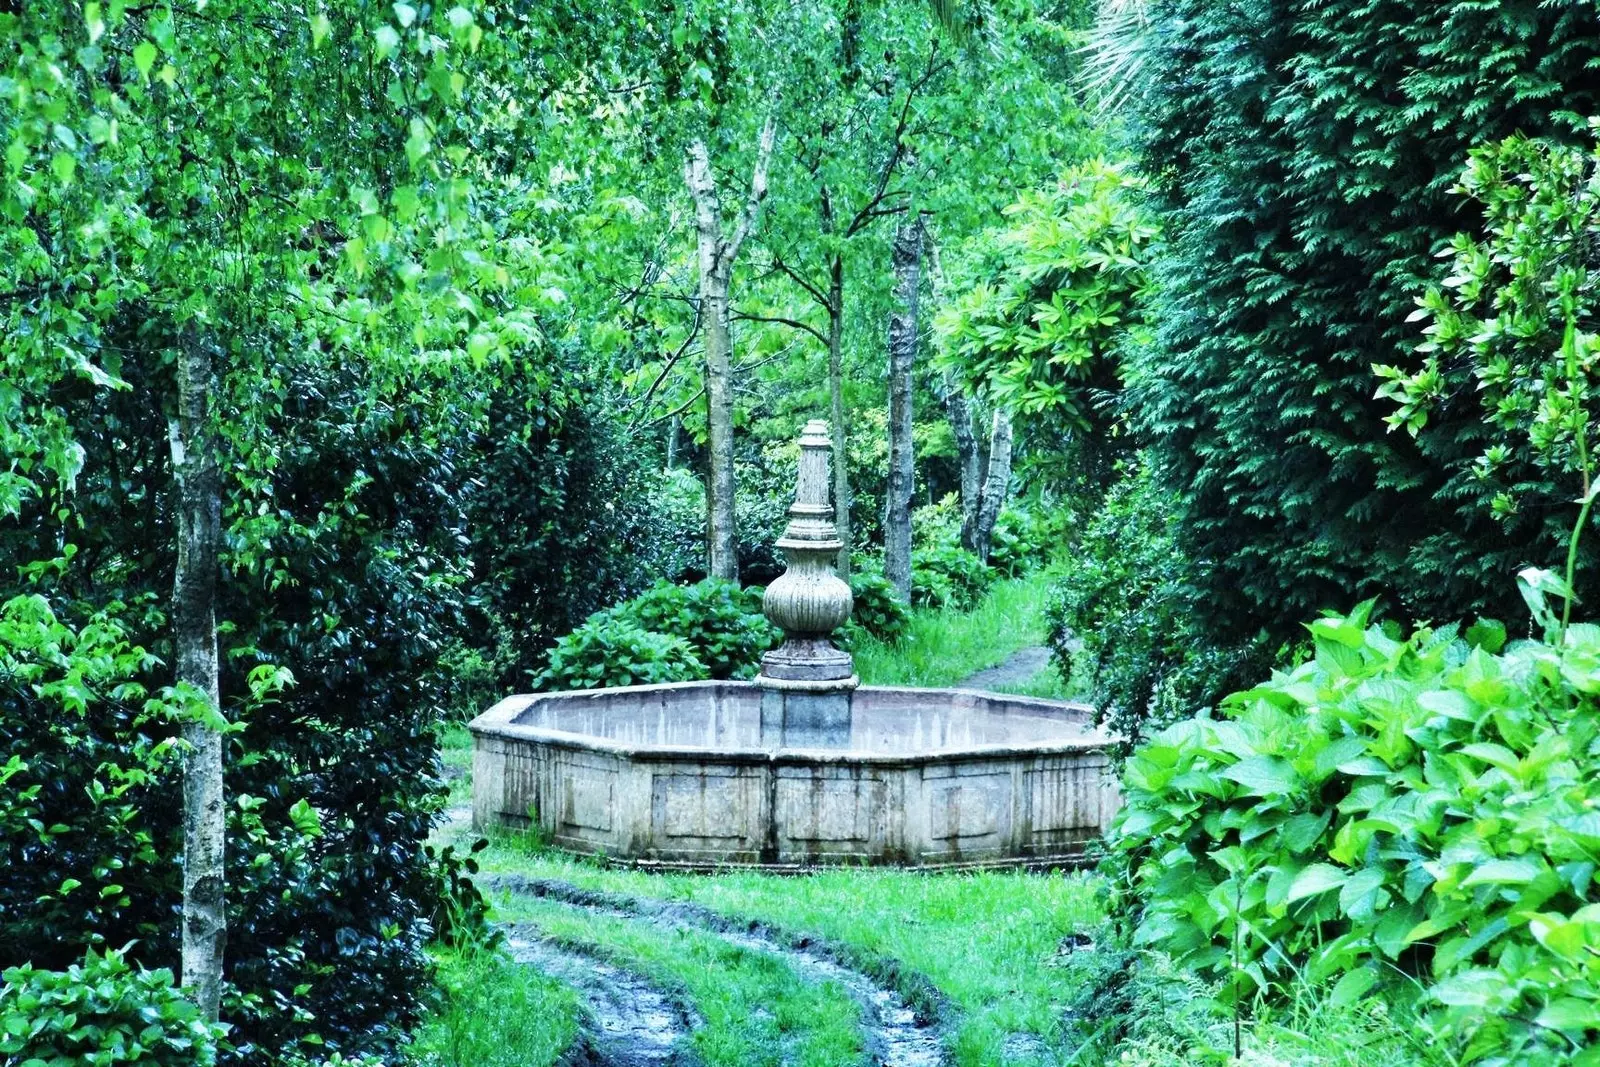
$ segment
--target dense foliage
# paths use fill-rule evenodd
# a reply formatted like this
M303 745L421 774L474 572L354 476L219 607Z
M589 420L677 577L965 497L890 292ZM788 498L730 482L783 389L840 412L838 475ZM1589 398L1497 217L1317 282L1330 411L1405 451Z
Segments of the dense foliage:
M1333 997L1348 1002L1377 985L1418 980L1434 1025L1473 1063L1542 1065L1589 1045L1600 1030L1600 909L1592 877L1600 845L1592 767L1599 756L1600 628L1579 623L1563 631L1540 594L1528 593L1552 640L1506 643L1504 626L1483 622L1466 631L1423 628L1405 639L1368 622L1371 605L1313 622L1314 657L1224 701L1224 715L1170 726L1129 760L1117 848L1132 861L1133 884L1143 900L1135 941L1175 951L1184 963L1235 983L1238 991L1339 978Z
M1026 195L1005 209L1009 224L972 241L974 262L965 266L972 283L935 317L940 364L994 403L1068 433L1107 425L1096 409L1119 384L1119 355L1128 331L1144 324L1144 258L1157 230L1137 204L1138 181L1122 166L1096 161L1068 169L1054 184Z
M197 344L213 351L222 490L222 719L227 723L228 1059L256 1063L397 1045L428 992L427 940L440 928L440 896L453 885L470 920L474 895L451 859L423 844L443 799L433 736L449 687L437 676L441 650L474 633L468 612L518 623L589 596L607 601L625 580L634 519L606 497L623 497L634 468L577 346L550 342L566 332L554 275L516 231L519 196L471 195L465 141L485 168L496 159L504 60L469 10L356 5L309 17L295 5L241 1L171 9L107 4L28 5L0 12L0 126L6 146L0 204L1 379L1 576L0 718L10 791L0 823L8 875L0 892L0 938L8 957L59 970L93 949L133 942L128 960L153 967L175 956L180 840L171 736L197 708L192 692L170 689L173 645L166 607L176 562L171 445L175 352ZM504 523L516 541L468 545ZM564 505L573 493L596 508L586 515Z
M177 988L171 970L146 971L130 965L120 951L90 952L84 960L62 971L50 971L26 965L7 968L0 977L0 1054L7 1063L26 1064L32 1067L113 1067L138 1064L142 1067L212 1067L217 1061L217 1048L224 1028L203 1022L195 1005Z
M1246 649L1219 646L1199 622L1200 574L1175 545L1173 493L1155 482L1148 468L1140 463L1122 474L1086 525L1073 551L1063 556L1047 613L1050 646L1062 674L1082 686L1100 717L1117 734L1126 749L1152 728L1190 714L1220 687L1242 684L1252 668L1260 666L1263 641L1259 638Z
M912 550L912 604L966 611L975 606L996 578L996 572L975 554L956 544L945 542Z
M1472 197L1484 210L1484 236L1460 234L1451 242L1449 276L1426 292L1412 318L1425 321L1420 367L1379 366L1380 395L1398 402L1387 422L1419 435L1438 411L1476 394L1485 422L1496 431L1480 452L1462 462L1462 469L1494 492L1490 508L1504 521L1547 504L1545 481L1579 481L1585 498L1594 464L1590 435L1596 363L1600 355L1600 311L1593 244L1600 229L1600 146L1583 149L1518 136L1473 150L1457 191ZM1600 132L1600 119L1592 119L1590 128Z
M576 690L700 680L708 675L705 667L684 638L642 629L637 623L602 612L556 642L549 655L549 665L535 682L541 689Z
M1177 544L1191 559L1207 561L1196 603L1202 627L1221 641L1248 641L1264 626L1279 640L1292 636L1292 622L1329 604L1378 593L1403 614L1449 618L1480 609L1506 614L1506 576L1528 562L1548 563L1563 547L1548 504L1570 497L1566 485L1533 478L1519 513L1500 526L1485 506L1495 491L1462 468L1490 442L1470 403L1439 410L1420 448L1384 429L1390 407L1373 399L1372 363L1401 362L1414 345L1413 300L1433 272L1433 256L1458 229L1477 229L1477 212L1450 191L1469 147L1518 131L1572 138L1600 103L1593 66L1600 57L1600 33L1585 5L1470 2L1336 0L1316 5L1153 0L1140 36L1133 127L1164 236L1152 266L1154 338L1128 361L1129 407L1134 427L1148 439L1156 478L1177 492Z
M661 581L641 595L591 615L582 625L558 641L550 653L548 666L537 682L542 689L581 689L678 681L753 677L759 669L761 655L777 643L780 633L762 616L758 591L742 591L736 583L709 577L686 587Z
M857 627L886 644L892 644L902 636L908 626L910 615L908 607L895 596L893 588L881 571L857 568L852 570L849 581L853 596L852 614L847 627Z

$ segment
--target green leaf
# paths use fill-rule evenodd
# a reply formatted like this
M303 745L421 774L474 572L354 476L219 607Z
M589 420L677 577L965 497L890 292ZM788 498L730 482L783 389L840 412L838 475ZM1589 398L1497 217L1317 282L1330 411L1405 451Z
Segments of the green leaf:
M1573 997L1564 997L1554 1001L1540 1011L1535 1021L1541 1026L1561 1031L1586 1031L1600 1029L1600 1004L1593 999L1583 1000Z
M375 48L378 60L386 60L397 52L400 41L399 34L392 26L385 24L379 26L374 32Z
M1256 756L1239 762L1222 771L1220 776L1243 785L1248 795L1267 797L1291 793L1297 786L1299 780L1292 767L1285 761L1276 757Z
M77 160L73 155L67 152L57 152L52 156L51 169L57 180L63 185L70 185L74 180L77 167Z
M148 84L151 71L158 54L158 49L153 43L144 39L134 46L132 54L135 65L142 82Z
M1513 859L1494 860L1475 866L1461 884L1465 887L1487 884L1492 885L1520 885L1530 883L1544 871L1544 866L1532 858L1521 857Z
M1284 903L1291 903L1338 888L1346 882L1349 874L1345 871L1326 863L1314 863L1301 870L1295 877L1288 890Z

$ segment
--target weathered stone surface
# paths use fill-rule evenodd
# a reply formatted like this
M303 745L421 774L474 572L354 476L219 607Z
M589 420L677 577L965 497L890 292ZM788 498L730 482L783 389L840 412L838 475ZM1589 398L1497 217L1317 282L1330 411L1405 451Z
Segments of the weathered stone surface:
M1080 705L967 691L864 687L848 693L798 693L739 682L709 682L510 697L474 720L474 825L539 826L558 846L639 863L702 868L730 864L790 867L830 863L895 863L933 867L1071 864L1104 829L1120 802L1105 750L1111 738L1090 726L1091 710Z
M830 634L848 620L854 604L849 585L837 576L832 565L842 546L834 521L834 508L829 504L831 442L826 421L812 419L802 431L795 500L789 510L789 523L775 546L783 552L788 565L786 571L768 586L763 599L764 614L787 635L784 645L763 657L762 677L785 683L781 688L796 689L809 682L855 684L852 657L831 645ZM826 685L821 688L838 689L840 685Z

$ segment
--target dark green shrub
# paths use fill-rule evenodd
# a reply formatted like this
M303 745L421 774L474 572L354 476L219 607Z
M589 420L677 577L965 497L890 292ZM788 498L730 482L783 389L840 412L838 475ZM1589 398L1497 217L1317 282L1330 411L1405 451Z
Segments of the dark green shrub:
M124 1064L146 1067L212 1067L225 1027L203 1022L194 1004L175 986L172 971L134 968L116 950L100 955L91 951L84 960L58 972L25 965L5 969L0 994L0 1062L28 1067L113 1067Z
M246 463L228 464L225 574L221 587L224 713L243 724L227 747L229 906L225 1016L233 1026L223 1062L272 1065L298 1053L389 1051L415 1019L429 984L428 944L447 861L424 844L443 798L433 740L443 691L434 673L440 648L463 631L465 488L450 453L466 440L441 441L426 428L437 406L397 384L385 393L357 363L295 364L286 359L270 427L271 477ZM0 574L0 601L28 588L45 596L66 637L35 613L0 626L0 766L15 755L22 766L8 784L30 811L24 819L0 812L0 957L60 971L92 949L134 942L128 961L150 966L176 957L181 839L172 766L145 766L174 729L144 703L170 681L171 645L164 614L173 567L166 449L124 452L126 440L159 440L164 431L161 370L128 354L122 364L130 389L98 394L79 439L88 455L75 501L83 520L73 565L26 582ZM30 510L0 528L0 559L40 559L59 532L49 515ZM296 683L269 701L250 701L247 675L258 666L287 668ZM115 592L127 607L104 606Z
M1066 545L1069 517L1064 508L1046 510L1041 506L1028 507L1014 506L1003 509L997 517L991 538L988 562L999 575L1009 578L1021 577L1058 557Z
M1600 905L1594 877L1600 844L1600 625L1575 624L1564 631L1537 587L1523 589L1551 639L1506 644L1505 628L1496 623L1418 630L1409 637L1369 623L1370 604L1311 624L1315 655L1305 663L1226 699L1221 717L1182 721L1160 733L1128 759L1115 840L1136 896L1136 945L1160 946L1205 975L1228 982L1236 993L1335 980L1333 1002L1350 1003L1378 985L1420 990L1427 1021L1468 1062L1514 1067L1590 1062L1600 1028Z
M707 677L706 669L687 642L680 638L643 629L632 621L603 611L557 642L551 652L549 666L536 682L541 690L576 690L698 680Z
M887 644L896 642L909 624L909 609L895 597L892 585L879 570L856 570L851 573L849 580L853 595L853 608L850 624L857 626L873 637Z
M941 543L929 548L915 549L912 554L912 600L914 604L965 611L975 606L995 580L995 571L974 554L951 543Z
M1243 668L1259 657L1263 639L1250 643L1254 656L1218 647L1199 623L1200 569L1183 557L1175 542L1175 501L1142 466L1124 471L1086 527L1076 549L1062 560L1062 576L1053 588L1047 611L1049 642L1063 674L1081 683L1104 721L1130 746L1151 728L1194 713L1230 685L1244 685Z
M643 629L683 640L707 673L701 676L720 679L753 677L759 670L761 655L774 646L782 634L761 613L760 601L731 581L709 578L685 587L661 582L643 594L608 611L615 618L633 623Z
M1418 333L1407 321L1441 250L1458 230L1478 230L1481 212L1451 190L1470 147L1517 132L1577 141L1586 116L1600 111L1600 36L1591 6L1514 0L1331 0L1312 4L1159 0L1146 6L1134 131L1164 233L1152 263L1154 341L1129 357L1127 405L1162 481L1177 493L1176 542L1190 559L1206 562L1195 607L1218 643L1246 643L1266 626L1275 644L1295 637L1296 622L1331 604L1378 594L1410 617L1452 618L1513 608L1504 577L1528 562L1547 564L1563 550L1566 523L1549 504L1572 498L1566 482L1534 479L1525 506L1508 527L1494 522L1487 504L1499 486L1478 481L1464 468L1494 440L1470 397L1442 408L1419 443L1386 431L1392 406L1374 399L1373 362L1407 364Z

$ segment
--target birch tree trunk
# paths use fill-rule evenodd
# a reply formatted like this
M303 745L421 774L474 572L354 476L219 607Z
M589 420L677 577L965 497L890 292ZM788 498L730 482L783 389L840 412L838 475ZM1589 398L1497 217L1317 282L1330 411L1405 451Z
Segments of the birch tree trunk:
M918 290L924 231L923 218L917 215L897 229L892 252L898 309L892 313L889 326L889 466L885 521L885 574L901 602L911 602L911 503L914 486L912 375L918 337Z
M982 495L973 550L987 563L990 543L998 516L1005 503L1010 481L1013 438L1012 420L1009 411L997 406L994 413L990 439L988 468Z
M728 311L730 277L725 271L716 270L702 276L700 296L704 325L705 379L707 408L709 476L708 481L708 572L711 576L737 581L738 573L735 501L731 347Z
M724 238L721 205L704 140L696 139L690 145L685 163L685 179L695 206L699 281L699 311L703 334L708 433L707 520L707 559L709 575L736 581L738 576L734 467L732 353L729 319L732 269L741 246L755 224L766 192L767 172L775 140L775 121L769 117L762 130L747 200L732 235Z
M176 680L200 691L214 716L220 714L219 681L215 609L219 564L221 494L210 408L215 384L212 352L204 339L186 336L178 358L179 405L176 418L169 422L169 439L176 482L178 551L173 600L173 618L176 643ZM218 1019L226 929L224 853L225 827L222 736L210 721L187 720L181 732L189 747L183 763L183 811L184 833L181 966L183 985L189 988L206 1020Z
M842 546L837 556L836 569L839 576L848 580L851 568L852 534L851 512L852 498L848 467L846 411L843 392L842 351L843 312L843 269L842 256L835 254L832 261L828 293L829 330L828 334L829 378L833 456L835 523Z
M957 384L947 380L944 404L956 447L960 474L961 526L961 545L970 551L975 550L977 525L982 495L982 469L978 446L973 429L973 414L966 397Z

